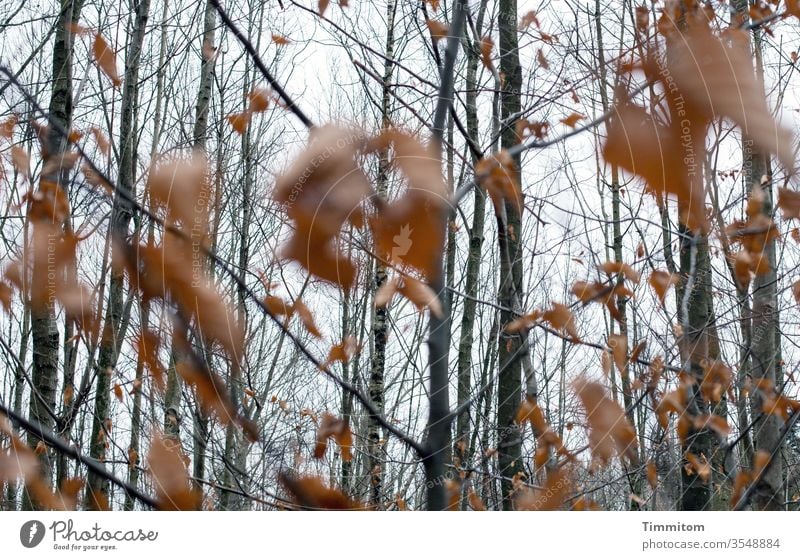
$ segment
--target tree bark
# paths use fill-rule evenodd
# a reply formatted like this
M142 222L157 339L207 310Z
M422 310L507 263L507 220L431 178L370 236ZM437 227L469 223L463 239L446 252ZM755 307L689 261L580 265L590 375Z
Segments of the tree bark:
M515 422L515 415L522 396L520 349L525 342L520 336L505 333L505 325L515 319L516 302L522 301L522 260L520 240L522 220L515 202L504 201L505 220L498 218L498 236L501 264L500 268L498 304L504 308L500 313L500 327L498 366L505 369L500 375L497 395L498 421L498 456L503 510L513 509L512 494L513 489L512 478L522 470L521 456L521 433ZM501 146L506 150L519 142L512 116L520 112L522 79L519 61L517 27L518 17L516 0L499 0L498 22L499 36L500 72L505 78L501 93L501 121L504 127L501 132ZM520 157L515 156L516 180L521 182Z
M47 279L47 301L32 306L31 324L33 365L31 378L33 385L30 389L37 394L31 396L28 416L46 428L53 429L56 420L51 415L55 408L58 383L59 335L55 317L55 304L53 296L55 292L57 280L48 265L53 259L52 253L57 250L58 242L34 237L32 248L34 254L48 254L46 259L35 259L31 277L38 282ZM56 28L53 50L52 67L53 86L49 106L50 116L67 131L71 128L73 111L72 96L72 71L73 37L69 27L79 19L83 0L62 0L61 9ZM52 156L65 151L66 142L56 130L51 129L46 140L46 152ZM49 451L41 455L41 465L45 479L50 481L52 475L51 456ZM23 509L33 509L34 505L26 491L23 501ZM39 440L33 435L28 435L28 444L35 447ZM63 185L62 176L57 174L47 179ZM62 229L65 224L51 224Z

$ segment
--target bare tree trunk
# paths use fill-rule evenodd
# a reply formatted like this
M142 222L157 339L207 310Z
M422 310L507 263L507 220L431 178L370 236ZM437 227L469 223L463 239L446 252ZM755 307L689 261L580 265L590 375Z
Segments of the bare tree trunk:
M474 205L473 218L469 234L469 246L466 265L465 292L458 350L457 367L458 384L457 403L459 407L470 398L472 383L472 356L475 318L477 303L478 285L484 235L486 196L483 189L474 189ZM478 139L479 125L477 110L477 71L479 60L479 36L474 41L465 47L468 59L465 87L466 91L466 123L468 135L474 139ZM454 449L454 462L461 465L469 456L467 443L470 439L470 416L468 407L457 419ZM483 0L475 23L476 29L480 33L487 2ZM473 164L478 161L473 156Z
M779 337L779 328L777 316L777 286L775 240L769 237L762 253L769 266L769 271L763 274L757 274L753 280L751 325L749 345L750 367L754 380L764 379L776 385L780 378L778 357ZM773 210L772 182L769 155L760 150L748 135L747 130L743 130L742 137L743 178L745 189L751 197L763 196L762 214L771 221ZM779 453L762 477L752 497L752 502L754 510L784 510L783 459ZM762 394L758 391L752 391L751 406L756 413L753 422L753 435L755 450L770 453L778 447L782 422L776 415L762 414ZM755 71L759 79L763 81L761 30L753 29L753 51L755 58ZM735 9L747 20L749 16L749 8L753 3L746 0L736 0Z
M384 404L384 377L387 336L387 308L375 308L372 314L372 335L373 339L368 388L370 400L374 403L379 414L383 414ZM370 484L370 503L382 510L384 500L383 475L384 463L381 427L377 419L371 414L367 424L367 467ZM391 125L390 88L394 64L390 61L394 55L395 34L394 23L397 6L394 0L389 0L387 4L386 19L387 25L381 108L381 130L385 132ZM379 163L376 190L378 196L386 197L388 189L389 155L386 149L379 151ZM382 261L376 259L374 279L376 292L387 281L387 268Z
M140 439L143 425L142 418L142 383L144 379L144 365L143 356L138 354L135 373L135 378L139 388L135 393L131 421L131 435L128 456L129 463L128 480L129 484L134 487L138 486L139 476ZM156 91L156 106L153 118L154 128L153 144L151 148L151 161L157 152L160 137L164 83L164 75L163 66L166 53L166 21L169 2L164 0L161 21L159 52ZM149 328L150 318L150 307L149 302L144 302L140 309L140 320L142 333ZM130 495L126 495L124 509L129 511L134 509L135 502ZM152 244L154 240L154 224L152 220L148 225L148 244Z
M619 171L617 165L611 165L611 183L607 186L610 190L612 199L612 219L613 237L612 244L615 262L624 262L620 209L621 205L620 194L621 186L619 180ZM603 113L607 112L611 108L606 87L607 81L607 69L604 50L600 0L596 0L594 17L597 36L598 56L598 67L600 78L600 91ZM632 426L636 427L636 414L633 408L633 399L628 365L620 373L623 402L627 417ZM641 496L644 488L644 476L639 467L641 463L638 454L635 460L631 462L628 476L631 492L635 496ZM627 305L628 298L624 296L616 296L616 305L620 315L619 326L619 333L628 339ZM641 509L640 503L634 499L629 499L629 508L633 510ZM623 274L617 274L616 283L621 285L624 281ZM613 318L611 332L613 333Z
M30 315L30 310L29 306L25 306L23 310L22 328L18 355L19 361L14 373L13 402L13 409L15 413L20 415L24 412L22 410L23 394L25 389L24 381L25 365L29 344ZM17 495L18 487L16 481L7 481L6 493L8 509L16 509L20 505L17 501Z
M57 279L48 268L53 261L52 253L57 250L58 240L43 239L36 236L32 244L33 254L48 254L46 259L35 258L32 279L47 279L47 301L36 302L31 311L31 327L33 360L32 379L33 384L29 410L29 417L50 430L55 426L55 420L51 415L55 408L58 383L59 335L55 317L54 297ZM50 117L68 131L71 127L73 110L72 101L72 70L73 36L70 30L71 24L77 21L83 4L83 0L63 0L54 39L52 66L53 85L49 108ZM48 154L55 155L64 151L67 142L52 128L46 141ZM44 477L49 481L52 475L51 452L40 455ZM23 509L33 509L34 505L26 491L23 502ZM28 443L35 447L39 439L29 434ZM47 179L63 185L61 175ZM51 224L61 229L65 224Z
M91 446L91 456L99 460L104 460L107 446L106 421L109 415L110 381L117 360L124 335L123 326L127 324L125 313L130 311L123 302L124 274L121 269L111 269L107 308L98 356L98 364ZM137 144L136 124L140 59L149 13L150 0L138 0L134 7L134 21L132 35L127 51L123 91L120 139L120 165L118 183L118 190L130 198L134 197L136 174ZM111 235L123 239L127 238L132 212L129 202L118 193L115 197L111 220ZM108 502L108 480L90 473L88 478L87 507L94 507Z
M515 414L521 400L521 363L518 356L525 341L519 336L506 333L504 327L515 318L516 302L522 301L522 264L520 238L521 232L521 216L515 201L504 201L505 220L498 218L498 236L501 259L498 302L503 308L500 314L500 327L498 366L505 369L500 376L497 396L499 440L498 445L499 474L501 481L503 510L513 509L512 495L513 488L511 480L515 474L522 471L521 454L521 434L515 422ZM522 80L518 49L517 22L517 0L500 0L498 13L500 72L505 78L501 94L501 119L504 127L501 133L501 145L505 149L515 146L519 141L512 116L519 112L521 106L520 95ZM515 159L518 183L521 178L519 171L520 159L518 155Z

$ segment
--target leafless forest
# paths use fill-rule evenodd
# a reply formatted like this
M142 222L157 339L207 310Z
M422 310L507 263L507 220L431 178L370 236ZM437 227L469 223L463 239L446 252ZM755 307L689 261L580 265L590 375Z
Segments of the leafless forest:
M0 509L223 510L369 509L374 510L796 510L800 504L800 442L798 389L800 273L800 195L797 179L799 0L150 0L3 0L0 14Z

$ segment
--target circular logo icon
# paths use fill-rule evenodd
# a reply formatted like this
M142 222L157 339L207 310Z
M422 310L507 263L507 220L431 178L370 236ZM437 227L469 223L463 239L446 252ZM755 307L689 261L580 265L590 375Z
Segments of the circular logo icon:
M45 527L43 523L37 520L32 520L23 524L20 530L20 540L22 545L27 548L33 548L39 545L42 541L45 535Z

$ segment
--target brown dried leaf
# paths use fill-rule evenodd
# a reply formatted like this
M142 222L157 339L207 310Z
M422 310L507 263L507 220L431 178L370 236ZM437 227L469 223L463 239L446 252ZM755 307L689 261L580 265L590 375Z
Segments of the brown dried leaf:
M628 377L627 368L628 360L627 353L628 343L627 336L623 334L613 334L608 336L608 345L611 350L615 365L617 369L624 378Z
M566 117L560 119L560 122L574 129L577 124L577 122L586 118L584 115L574 112Z
M202 494L192 485L187 472L179 442L156 432L153 437L148 455L148 463L160 509L165 510L186 511L199 509L202 501Z
M438 42L439 40L447 37L449 32L449 25L435 20L427 19L426 23L434 42Z
M784 188L778 188L778 200L777 205L782 211L784 219L800 218L800 192Z
M230 114L226 118L234 130L239 134L244 134L250 122L251 118L251 112L248 110L242 111L244 112Z
M568 306L558 303L554 303L550 309L542 313L542 319L550 323L553 329L564 332L570 336L575 340L580 340L575 322L574 317Z
M481 39L480 44L481 60L483 64L490 72L495 73L496 71L492 59L492 55L494 47L494 42L490 36L485 36Z
M708 482L712 474L712 470L711 466L703 455L699 457L690 452L686 452L686 458L687 462L684 467L688 474L695 474L705 482Z
M307 332L316 338L322 338L322 335L316 325L312 314L309 308L298 298L295 301L293 305L293 309L300 319Z
M90 131L94 138L98 148L105 157L108 158L111 152L111 146L109 141L107 137L102 132L99 127L92 127Z
M788 171L794 169L793 141L791 133L776 123L767 105L763 86L752 71L751 55L748 41L725 41L713 35L705 25L691 25L688 30L669 44L670 55L667 59L667 65L681 93L691 106L689 112L701 115L707 118L727 117L737 124L747 136L763 149L777 155Z
M666 293L670 287L679 283L679 276L662 270L656 270L652 272L648 281L662 305L663 306L665 302Z
M718 403L729 388L732 380L732 371L728 366L719 361L711 360L703 364L704 375L700 385L701 392L704 398L714 403Z
M272 94L270 90L262 88L252 90L248 95L249 107L250 112L263 112L267 110L269 106Z
M427 307L433 315L439 318L443 318L443 310L441 302L435 292L428 286L424 283L409 276L404 276L396 290L414 304L420 312Z
M468 492L468 501L470 506L472 510L477 511L486 511L486 507L482 500L477 494L473 488L470 488Z
M11 161L17 172L26 177L28 177L30 173L30 157L27 151L20 146L16 145L11 147Z
M542 49L538 49L537 54L537 62L540 67L545 70L549 69L549 64L546 58L543 53Z
M314 457L320 459L323 457L327 448L327 439L332 437L340 447L341 451L342 460L349 463L353 457L352 453L353 441L352 434L349 427L349 423L344 419L338 418L331 414L326 412L322 416L320 424L317 430L316 440L316 444L314 452Z
M13 132L19 121L17 114L13 114L0 123L0 138L4 138L8 140L11 140L13 136Z
M620 405L608 397L605 387L598 383L589 381L584 378L580 378L573 384L587 414L587 422L589 426L589 444L592 451L593 458L603 465L607 464L615 452L632 460L636 459L638 445L635 430L626 417L625 412Z
M319 278L349 289L355 278L356 267L349 259L342 257L335 243L342 228L354 213L359 213L362 200L372 192L369 181L356 162L356 157L365 144L363 133L328 125L313 129L309 145L276 182L273 198L279 203L284 205L289 218L294 222L295 228L293 234L283 252L284 256L294 260L308 271Z
M658 478L656 464L652 461L647 462L647 479L649 484L654 491L658 484Z
M116 67L116 56L113 49L103 37L96 32L93 45L93 53L95 61L98 66L112 81L114 87L119 87L122 83Z
M355 338L352 336L347 336L342 342L335 345L330 349L326 364L328 366L338 361L345 363L349 361L360 349Z
M515 493L514 500L517 509L528 511L553 511L561 509L567 497L572 492L573 483L566 473L564 469L554 469L548 473L543 489L534 489L526 487L522 488Z
M294 503L307 509L320 510L367 510L367 506L353 500L337 489L327 487L318 477L306 476L296 477L287 473L280 473L279 481L293 497Z
M519 32L525 31L532 24L534 24L536 28L540 28L540 23L537 17L537 13L534 11L529 11L524 14L520 21L518 28Z
M447 210L450 196L442 178L440 152L432 145L424 145L411 135L395 130L388 130L373 140L370 145L370 150L392 150L394 154L392 162L406 178L408 187L401 197L379 208L379 214L369 220L378 255L407 272L408 267L416 270L428 281L434 281L444 250Z
M507 151L504 150L496 154L488 156L478 162L475 166L475 173L478 184L485 189L492 199L496 212L501 213L502 203L504 201L514 204L518 214L522 212L523 204L523 198L518 179L519 170L514 160Z
M598 266L599 269L609 275L620 274L626 279L636 284L640 282L641 275L632 268L631 265L620 262L608 261Z

